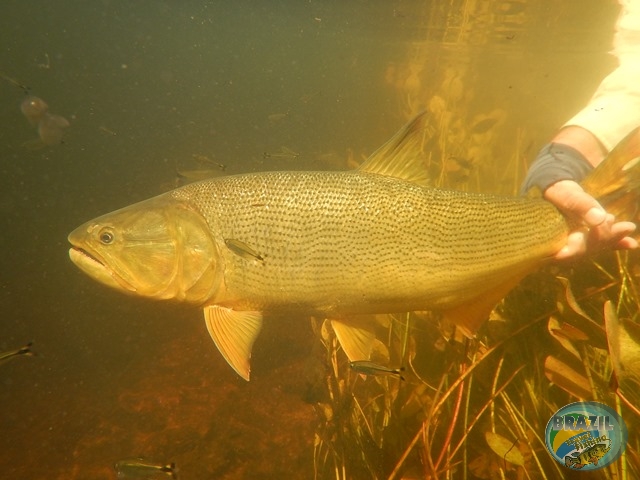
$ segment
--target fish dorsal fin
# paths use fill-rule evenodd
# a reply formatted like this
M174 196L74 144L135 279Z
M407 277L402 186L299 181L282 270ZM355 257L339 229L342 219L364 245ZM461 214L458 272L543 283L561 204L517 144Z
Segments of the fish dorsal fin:
M366 322L335 320L331 320L331 325L342 348L350 361L369 360L375 339L375 335L373 331L365 327Z
M205 320L208 332L222 355L232 368L245 380L249 381L250 371L250 360L252 347L262 327L262 313L254 311L237 311L227 308L213 305L205 307L204 312Z
M425 145L432 137L432 127L429 122L430 117L425 110L416 116L397 132L394 136L378 149L359 167L359 171L400 178L417 184L424 185L428 184L429 180L425 162Z

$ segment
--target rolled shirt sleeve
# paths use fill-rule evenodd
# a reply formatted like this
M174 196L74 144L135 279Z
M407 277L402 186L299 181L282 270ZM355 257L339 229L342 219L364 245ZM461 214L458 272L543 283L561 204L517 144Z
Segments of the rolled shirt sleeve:
M611 150L634 128L640 125L640 0L621 0L622 9L616 25L613 54L618 60L618 67L603 80L587 106L567 122L565 126L575 125L587 129L597 137L607 150Z

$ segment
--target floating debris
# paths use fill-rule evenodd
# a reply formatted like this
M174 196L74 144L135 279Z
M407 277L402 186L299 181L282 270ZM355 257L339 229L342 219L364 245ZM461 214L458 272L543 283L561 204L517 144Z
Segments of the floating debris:
M39 123L42 118L48 110L48 105L45 101L38 97L34 96L28 96L21 102L20 108L23 114L32 126L36 127Z
M33 96L28 96L22 102L20 108L23 114L32 126L37 127L38 134L39 138L25 143L29 149L38 149L47 146L53 146L61 143L66 129L70 126L69 120L59 115L49 113L47 103L39 97Z
M38 125L38 132L40 140L44 146L53 146L62 143L62 139L66 130L70 125L69 121L65 118L59 115L51 114L47 112L43 116Z
M511 441L501 435L490 431L485 433L485 439L491 450L507 462L520 466L524 466L525 462L523 454L517 447L517 441Z

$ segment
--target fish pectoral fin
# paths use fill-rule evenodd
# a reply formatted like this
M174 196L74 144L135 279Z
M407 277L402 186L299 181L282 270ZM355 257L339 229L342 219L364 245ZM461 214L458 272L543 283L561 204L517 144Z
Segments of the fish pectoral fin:
M248 381L250 376L250 360L252 347L261 329L263 316L262 312L252 311L237 311L227 308L213 305L204 308L204 316L208 332L222 355L232 368L243 378Z
M375 339L375 333L369 328L365 328L365 322L338 320L330 320L332 327L341 346L348 358L350 362L361 360L369 360Z

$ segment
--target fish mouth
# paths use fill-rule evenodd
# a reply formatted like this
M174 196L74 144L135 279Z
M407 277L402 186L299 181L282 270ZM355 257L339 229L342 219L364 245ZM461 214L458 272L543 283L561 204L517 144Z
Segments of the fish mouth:
M95 280L109 287L122 291L131 292L136 291L122 281L116 273L98 258L92 255L84 249L73 245L69 250L69 256L72 262L81 270L86 274Z

